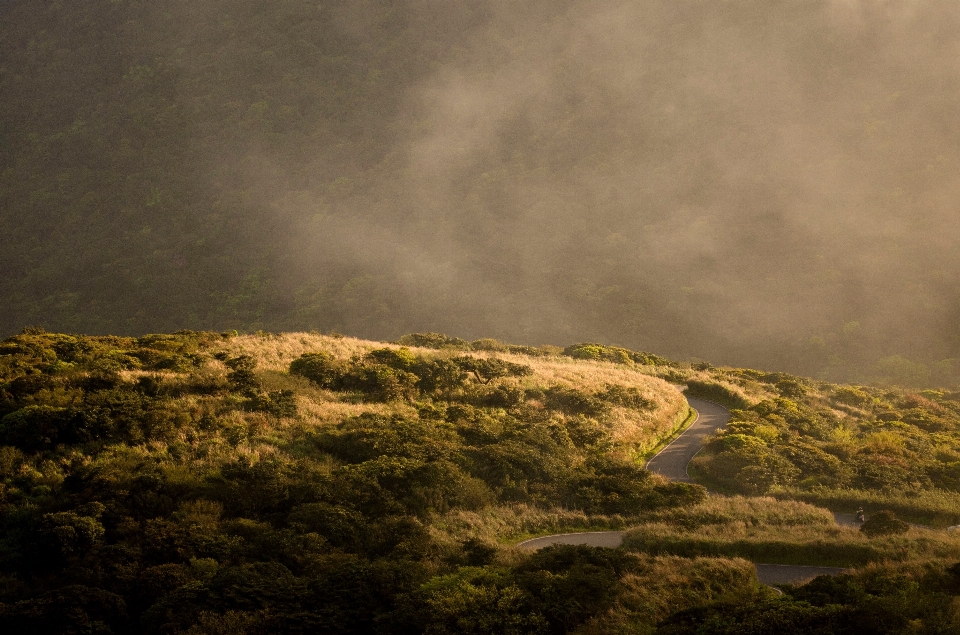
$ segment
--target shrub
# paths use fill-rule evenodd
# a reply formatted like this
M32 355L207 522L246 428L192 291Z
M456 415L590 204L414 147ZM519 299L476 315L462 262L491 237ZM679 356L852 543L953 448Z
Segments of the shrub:
M425 360L421 358L416 365L414 372L419 377L418 388L422 391L427 392L452 390L463 386L467 376L465 371L456 363L448 359Z
M322 351L317 353L305 353L291 363L289 369L290 374L304 377L324 388L333 389L338 383L342 374L341 364L330 355Z
M471 350L471 344L459 338L455 338L439 333L428 332L426 333L415 333L402 336L398 341L401 345L437 349L452 348L460 350Z
M356 366L341 377L339 388L346 390L356 390L361 392L369 399L377 401L391 401L399 399L413 399L418 393L416 386L420 378L411 373L379 364Z
M614 362L613 363L629 364L634 363L628 350L616 347L612 347L599 344L584 343L570 346L565 349L563 354L576 359L583 359Z
M294 391L288 390L280 390L267 393L253 395L248 401L248 408L253 411L258 412L264 412L279 417L295 417L298 411Z
M619 385L607 385L604 391L597 393L596 397L602 400L618 406L635 410L650 410L656 408L656 403L644 397L638 388L631 386L630 387Z
M471 346L473 350L481 351L500 352L505 352L508 350L508 346L498 340L490 338L483 338L471 342Z
M407 347L402 347L398 349L386 348L377 349L372 351L366 355L366 361L376 364L381 364L398 370L411 371L418 362L418 357L413 354Z
M547 406L552 409L559 410L568 414L580 414L592 417L601 415L609 410L609 404L597 397L572 388L552 387L544 392Z
M775 387L782 396L793 399L794 398L801 398L805 396L807 392L807 390L802 383L794 379L786 379L776 383Z
M487 384L494 379L515 376L527 376L533 374L532 368L526 365L518 364L495 358L476 358L465 356L460 356L451 360L465 372L473 374L481 384Z
M841 387L836 390L832 396L833 400L839 403L860 408L867 406L873 401L872 397L867 393L857 388L851 387Z
M31 405L4 416L0 423L0 442L17 447L23 450L41 450L62 443L70 444L90 440L95 434L88 416L78 410L44 405Z
M256 365L256 360L252 357L248 355L239 355L241 356L224 360L224 364L232 370L228 375L228 379L234 388L238 390L252 390L258 387L259 383L254 372Z
M749 407L750 403L742 393L732 386L715 382L711 382L695 380L688 380L686 394L693 397L697 397L718 403L732 409L744 409Z
M654 354L645 352L633 351L624 348L592 343L582 343L570 346L564 349L562 354L577 359L586 359L625 364L635 364L655 366L676 366L675 363Z
M895 514L891 511L887 510L881 510L872 515L860 526L860 531L870 538L889 535L896 535L906 533L909 529L909 524L896 518Z

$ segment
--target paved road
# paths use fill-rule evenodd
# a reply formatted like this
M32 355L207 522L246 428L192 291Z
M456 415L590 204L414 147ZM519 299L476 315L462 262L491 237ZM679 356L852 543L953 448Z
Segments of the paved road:
M687 473L687 465L702 447L704 439L726 425L730 414L725 408L704 400L688 397L688 402L698 413L698 418L688 429L646 464L647 469L676 481L692 483L693 481Z
M758 579L763 584L769 585L782 584L798 584L806 582L820 575L837 575L845 571L843 568L827 567L754 563ZM622 543L625 532L621 531L611 531L607 532L588 532L552 535L531 539L520 543L516 546L526 549L538 550L548 546L560 544L569 545L584 545L598 547L614 548L619 547Z
M656 456L647 463L647 469L676 481L693 482L687 473L687 466L702 446L704 439L726 425L730 413L724 408L710 402L688 397L688 402L698 413L698 419L688 429ZM840 568L754 563L759 581L765 585L784 584L800 584L820 575L838 575L846 570ZM558 534L531 539L517 544L522 548L536 550L555 544L584 545L598 547L616 548L621 545L626 532L621 531ZM834 514L838 524L848 525L857 523L852 514Z
M856 513L833 512L835 521L838 525L858 528L862 525L857 519Z
M517 546L522 548L536 550L555 544L578 545L613 548L619 547L626 532L622 531L607 531L603 532L587 532L553 535L536 538L521 542Z
M766 564L755 563L758 578L760 582L767 585L782 584L798 584L806 582L818 576L825 575L835 576L845 572L844 568L811 566Z

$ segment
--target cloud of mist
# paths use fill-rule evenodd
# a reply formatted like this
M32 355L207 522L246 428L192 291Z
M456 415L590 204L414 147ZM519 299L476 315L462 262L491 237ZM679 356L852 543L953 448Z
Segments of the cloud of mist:
M394 149L392 178L372 186L376 203L335 239L353 245L358 258L392 270L405 282L409 303L429 308L429 325L468 335L493 334L527 341L595 338L686 355L718 355L736 361L858 321L880 346L907 347L924 340L928 350L947 341L943 320L956 296L957 273L958 47L949 35L957 26L960 9L946 2L697 3L605 1L541 5L491 1L488 18L426 80L409 87L399 121L410 122ZM457 11L437 3L436 11Z
M85 98L76 97L78 114L48 108L65 122L127 117L84 142L89 155L37 155L36 166L61 160L70 174L93 173L102 155L122 157L132 118L142 117L141 152L106 176L124 186L101 192L103 219L123 240L90 230L111 254L102 263L97 249L84 251L84 268L100 276L81 292L60 283L59 262L31 268L12 249L8 261L45 274L17 290L27 307L118 307L159 297L181 307L165 321L149 320L161 308L141 308L130 328L205 327L322 328L382 339L424 329L535 344L596 340L677 356L770 367L821 369L835 355L862 361L898 354L926 361L960 356L960 221L956 210L960 186L960 6L951 0L683 1L564 0L551 2L410 0L258 3L242 0L100 3L77 14L112 28L96 47L88 46L88 27L74 29L58 4L41 13L17 10L25 43L41 29L62 39L34 60L49 74L82 57ZM81 327L87 311L63 309ZM161 204L143 203L152 188L163 195ZM95 145L118 136L116 152ZM203 274L181 284L182 271ZM96 328L112 328L107 315Z

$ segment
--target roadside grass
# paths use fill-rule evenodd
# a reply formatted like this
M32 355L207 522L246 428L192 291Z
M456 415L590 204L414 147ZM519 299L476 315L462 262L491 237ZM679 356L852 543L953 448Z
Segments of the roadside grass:
M435 516L431 524L440 531L462 540L476 538L510 544L533 538L560 533L607 531L622 531L639 526L666 525L693 531L703 527L741 524L754 526L787 527L804 526L822 528L834 526L833 516L829 511L809 504L793 501L780 501L770 497L730 497L710 496L702 503L689 507L642 511L636 514L622 515L589 514L582 511L562 508L546 508L534 505L520 504L496 506L477 511L455 510Z
M621 531L640 521L640 516L589 514L582 511L560 508L546 508L524 504L489 507L478 511L454 510L434 517L431 524L434 529L456 540L478 539L508 545L518 543L531 538L555 534L600 531Z
M623 548L631 551L689 557L739 557L765 563L851 567L886 561L904 562L934 558L960 560L960 536L913 526L906 534L870 539L855 528L835 525L829 511L802 502L777 500L770 497L757 498L713 496L700 505L688 509L666 510L647 515L643 523L630 529L625 536Z
M778 500L772 497L720 496L708 496L702 503L688 507L671 508L647 512L642 517L646 524L662 523L691 530L706 526L741 524L754 527L831 527L835 525L834 518L830 511L804 502Z
M867 514L883 509L892 511L903 520L936 528L942 528L960 523L960 493L942 490L927 490L904 492L887 492L871 490L847 489L820 489L809 491L786 488L780 488L772 491L771 495L779 499L791 499L803 501L839 512L851 513L862 505Z
M620 578L617 601L610 610L577 629L577 635L602 635L612 633L653 635L656 631L656 624L675 612L714 602L750 603L773 595L774 591L759 584L753 564L741 558L715 558L711 557L691 558L637 554L638 562L629 573Z
M760 400L757 395L748 395L743 387L717 378L713 377L708 380L690 378L687 382L686 393L690 396L704 399L718 404L729 409L746 408L752 406Z
M644 466L660 452L675 440L697 421L699 414L694 408L688 406L688 412L684 415L683 411L678 415L676 425L662 437L651 448L639 450L636 457L636 461Z

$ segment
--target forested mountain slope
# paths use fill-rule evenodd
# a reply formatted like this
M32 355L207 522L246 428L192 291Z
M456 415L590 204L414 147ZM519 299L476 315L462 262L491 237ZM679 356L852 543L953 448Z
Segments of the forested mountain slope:
M587 340L839 379L921 385L956 383L960 377L955 222L957 88L950 47L960 16L953 1L810 3L800 7L744 0L704 9L700 2L592 0L522 3L422 0L308 2L90 0L86 2L24 0L6 4L0 36L0 281L0 331L11 335L28 323L63 331L130 334L179 329L306 330L319 328L386 340L419 329L528 342Z

